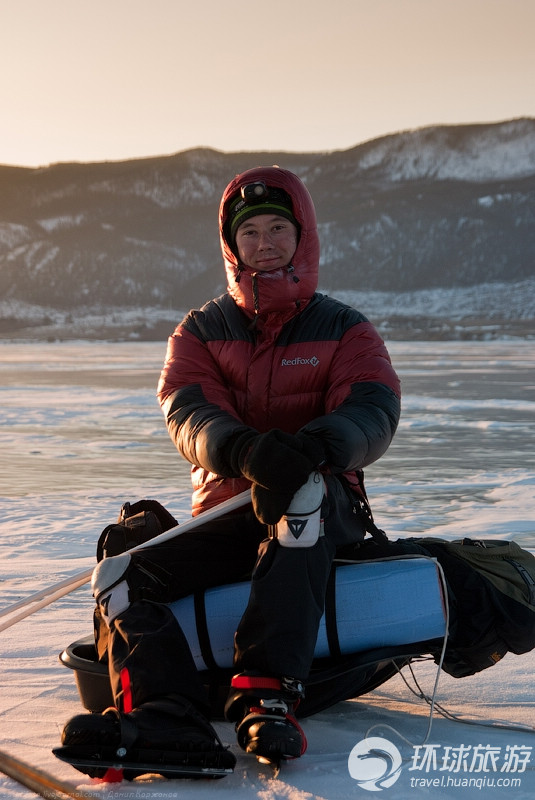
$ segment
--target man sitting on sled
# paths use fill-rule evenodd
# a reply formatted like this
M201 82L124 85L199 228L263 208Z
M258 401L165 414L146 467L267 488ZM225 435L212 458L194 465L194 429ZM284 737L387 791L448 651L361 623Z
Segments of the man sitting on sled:
M180 454L192 464L194 516L251 487L251 505L161 544L101 560L93 575L99 656L107 657L115 706L100 715L80 714L66 724L58 753L89 775L104 777L108 763L121 763L128 776L150 771L172 776L198 773L217 776L232 770L236 758L221 743L209 721L209 706L183 633L167 603L216 585L251 578L250 600L235 635L235 671L226 708L227 719L235 723L239 747L269 761L299 757L306 749L305 735L294 717L311 664L331 565L340 548L362 540L366 532L366 502L362 469L382 456L390 444L399 419L399 383L382 340L368 320L356 310L317 292L319 248L315 211L309 193L297 176L278 167L256 168L237 176L226 188L220 204L220 237L228 284L228 292L187 315L170 338L158 392L169 432ZM291 518L291 503L297 492L297 517Z

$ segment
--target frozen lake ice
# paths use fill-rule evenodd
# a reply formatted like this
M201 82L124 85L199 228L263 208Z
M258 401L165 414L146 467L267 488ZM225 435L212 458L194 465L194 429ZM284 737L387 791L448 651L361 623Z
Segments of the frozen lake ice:
M240 798L247 800L343 800L363 793L348 772L348 754L370 729L377 729L401 750L405 766L390 796L406 800L422 795L437 800L481 797L481 789L494 787L494 795L529 800L535 791L535 703L533 697L534 651L521 656L508 655L493 668L460 681L441 673L438 698L441 705L471 725L437 717L433 722L431 741L441 754L490 748L499 755L500 770L514 749L530 758L513 772L480 774L475 761L460 773L415 770L412 759L428 728L426 703L413 695L399 675L359 700L346 702L304 721L310 749L302 760L287 765L277 781L261 773L254 759L237 750L231 723L216 723L221 737L234 748L239 761L235 774L218 783L143 780L112 786L94 783L51 756L65 721L81 708L72 675L57 662L60 649L91 630L93 601L86 585L3 632L0 649L2 748L63 779L80 792L145 800L155 797ZM5 608L35 592L93 566L97 535L117 514L123 501L149 496L159 499L182 521L190 516L189 470L172 446L154 395L166 343L65 343L0 343L0 608ZM388 453L367 471L367 486L377 522L392 538L417 535L512 539L535 552L535 349L532 342L395 342L388 346L403 383L403 414L398 433ZM31 793L0 774L0 797L15 800L30 800ZM431 661L415 665L418 680L428 694L432 691L437 671Z
M535 349L531 341L390 343L388 347L403 384L402 417L398 432L386 456L366 470L367 486L378 523L389 530L424 532L435 526L447 527L503 504L520 524L502 531L504 537L514 533L526 545L535 547L532 519L521 520L523 501L533 494L535 463ZM155 395L159 372L165 356L165 343L58 342L54 343L0 343L0 496L11 499L58 493L103 491L118 496L176 494L181 505L189 488L189 469L169 439ZM507 519L498 514L494 522L506 525Z

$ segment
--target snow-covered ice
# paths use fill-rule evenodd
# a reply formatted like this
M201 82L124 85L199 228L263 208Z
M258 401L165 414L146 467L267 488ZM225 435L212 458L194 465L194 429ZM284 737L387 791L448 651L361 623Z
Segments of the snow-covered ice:
M535 793L535 694L532 687L535 655L509 656L493 668L461 681L441 673L436 701L447 711L475 724L466 724L434 714L428 740L429 708L398 676L370 694L303 721L310 748L301 760L285 764L277 780L236 747L231 724L217 722L217 729L239 758L235 774L217 782L138 779L134 783L103 784L89 780L52 756L65 720L82 709L72 674L58 663L58 654L69 642L91 632L92 601L86 585L0 634L2 749L47 771L77 788L103 798L151 799L156 797L235 798L266 800L338 800L371 795L349 772L348 755L368 735L389 741L402 755L401 773L391 786L379 790L385 798L457 798L489 796L524 800ZM155 387L166 343L70 343L0 343L0 609L92 566L96 539L103 527L114 519L123 501L149 496L159 499L183 522L189 515L189 476L168 438L155 398ZM367 471L367 485L377 522L394 539L400 536L511 538L535 553L535 353L532 342L398 342L388 345L404 386L403 419L389 454ZM437 671L430 662L414 664L415 676L425 693L431 695ZM33 798L30 791L0 774L1 798Z

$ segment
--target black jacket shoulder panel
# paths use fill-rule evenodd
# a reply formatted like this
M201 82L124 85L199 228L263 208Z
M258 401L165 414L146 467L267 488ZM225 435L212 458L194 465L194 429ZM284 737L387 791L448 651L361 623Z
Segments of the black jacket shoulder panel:
M203 342L218 341L241 341L254 342L254 334L249 328L250 323L247 317L227 293L206 303L201 309L191 310L180 326Z
M277 340L279 347L304 341L338 341L349 328L360 323L368 322L367 318L359 311L333 298L316 292L310 302L302 312L298 313L285 323ZM249 319L228 294L224 294L205 304L202 308L190 311L180 326L203 342L218 341L243 341L254 343L256 334L250 323Z
M328 296L316 293L304 310L286 323L277 341L277 345L284 346L302 341L339 341L348 329L358 324L368 322L367 318L359 311Z

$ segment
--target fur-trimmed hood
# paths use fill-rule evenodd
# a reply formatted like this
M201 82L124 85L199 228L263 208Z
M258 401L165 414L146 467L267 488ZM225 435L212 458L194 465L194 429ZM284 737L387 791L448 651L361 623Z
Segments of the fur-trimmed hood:
M274 311L286 316L304 308L316 290L318 281L319 257L320 252L315 210L310 194L300 179L290 171L277 167L257 167L237 175L226 187L221 200L219 214L219 225L221 246L228 283L228 291L238 305L251 316L264 317ZM270 186L284 189L291 196L294 215L300 226L300 236L297 248L290 266L270 272L255 272L240 263L225 234L229 203L240 191L241 187L261 180Z

